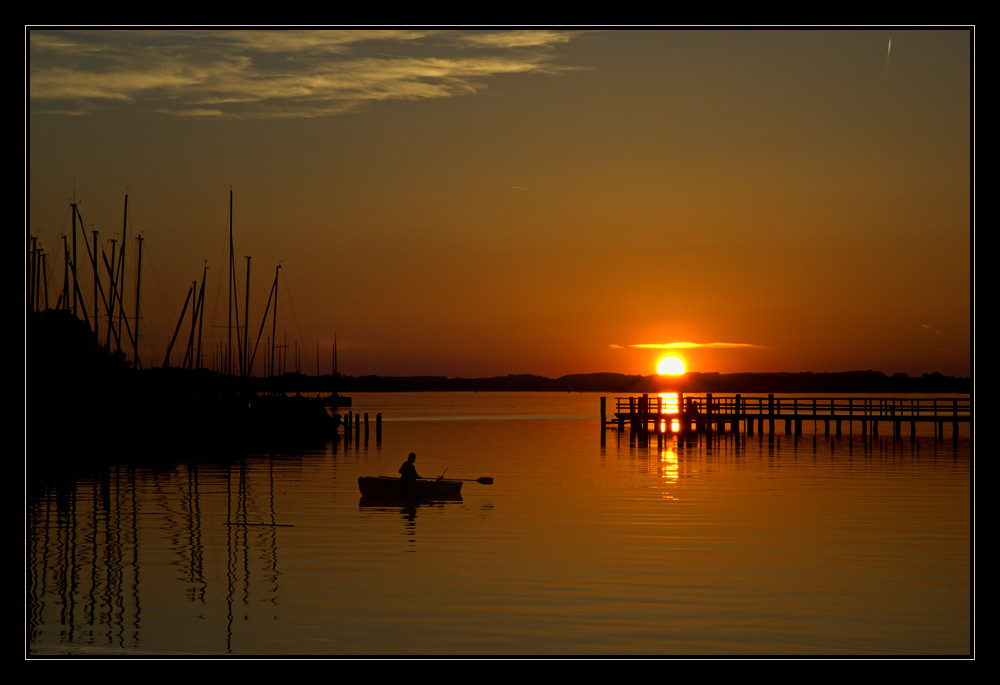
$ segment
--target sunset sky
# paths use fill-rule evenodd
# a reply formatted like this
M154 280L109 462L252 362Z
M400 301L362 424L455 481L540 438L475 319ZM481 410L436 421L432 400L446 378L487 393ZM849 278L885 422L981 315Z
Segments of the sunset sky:
M135 235L143 235L141 351L142 365L160 364L190 286L208 265L204 344L208 367L225 336L230 189L242 311L247 254L251 257L250 329L256 336L276 268L280 264L278 338L289 345L287 366L311 374L330 370L335 335L341 372L351 375L548 376L594 372L655 374L657 360L670 353L698 372L879 370L888 373L971 375L973 331L973 33L960 29L605 30L34 30L26 31L26 227L48 256L50 305L62 286L62 237L71 231L69 205L76 197L88 234L97 229L106 252L122 233L124 195L129 197L127 261L135 257Z

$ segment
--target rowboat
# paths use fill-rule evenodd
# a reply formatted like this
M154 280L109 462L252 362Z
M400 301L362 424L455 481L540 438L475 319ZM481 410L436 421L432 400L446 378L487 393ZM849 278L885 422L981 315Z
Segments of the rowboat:
M397 477L379 476L372 477L359 477L358 481L362 497L373 499L391 499L424 501L461 499L462 480L428 479L406 480Z

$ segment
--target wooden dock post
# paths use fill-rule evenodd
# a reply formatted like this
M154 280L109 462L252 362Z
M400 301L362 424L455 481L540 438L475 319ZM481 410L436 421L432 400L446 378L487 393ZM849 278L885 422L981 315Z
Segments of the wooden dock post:
M607 417L606 412L606 397L600 397L600 419L601 423L600 432L600 439L602 447L606 444Z
M773 436L775 428L774 409L774 395L769 393L768 398L768 413L769 435Z
M381 444L382 434L382 416L381 412L376 414L376 442Z

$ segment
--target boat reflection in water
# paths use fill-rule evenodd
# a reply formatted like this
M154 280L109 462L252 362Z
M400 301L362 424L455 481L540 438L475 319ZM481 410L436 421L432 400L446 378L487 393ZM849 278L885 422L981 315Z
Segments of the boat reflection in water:
M363 509L399 509L404 518L409 521L414 521L419 507L441 507L450 502L462 502L461 491L462 481L435 479L419 479L412 481L394 477L359 477L359 486L362 495L358 506Z
M362 497L362 504L371 503L426 503L442 501L461 501L462 480L426 479L407 480L395 477L380 476L378 477L359 477L358 482Z

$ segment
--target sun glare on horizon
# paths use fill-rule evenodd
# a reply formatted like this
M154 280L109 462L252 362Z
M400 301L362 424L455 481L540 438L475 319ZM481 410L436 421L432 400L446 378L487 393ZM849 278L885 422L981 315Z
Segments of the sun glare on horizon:
M685 373L686 369L684 362L679 357L673 356L669 356L660 360L657 365L657 373L660 375L681 375Z

